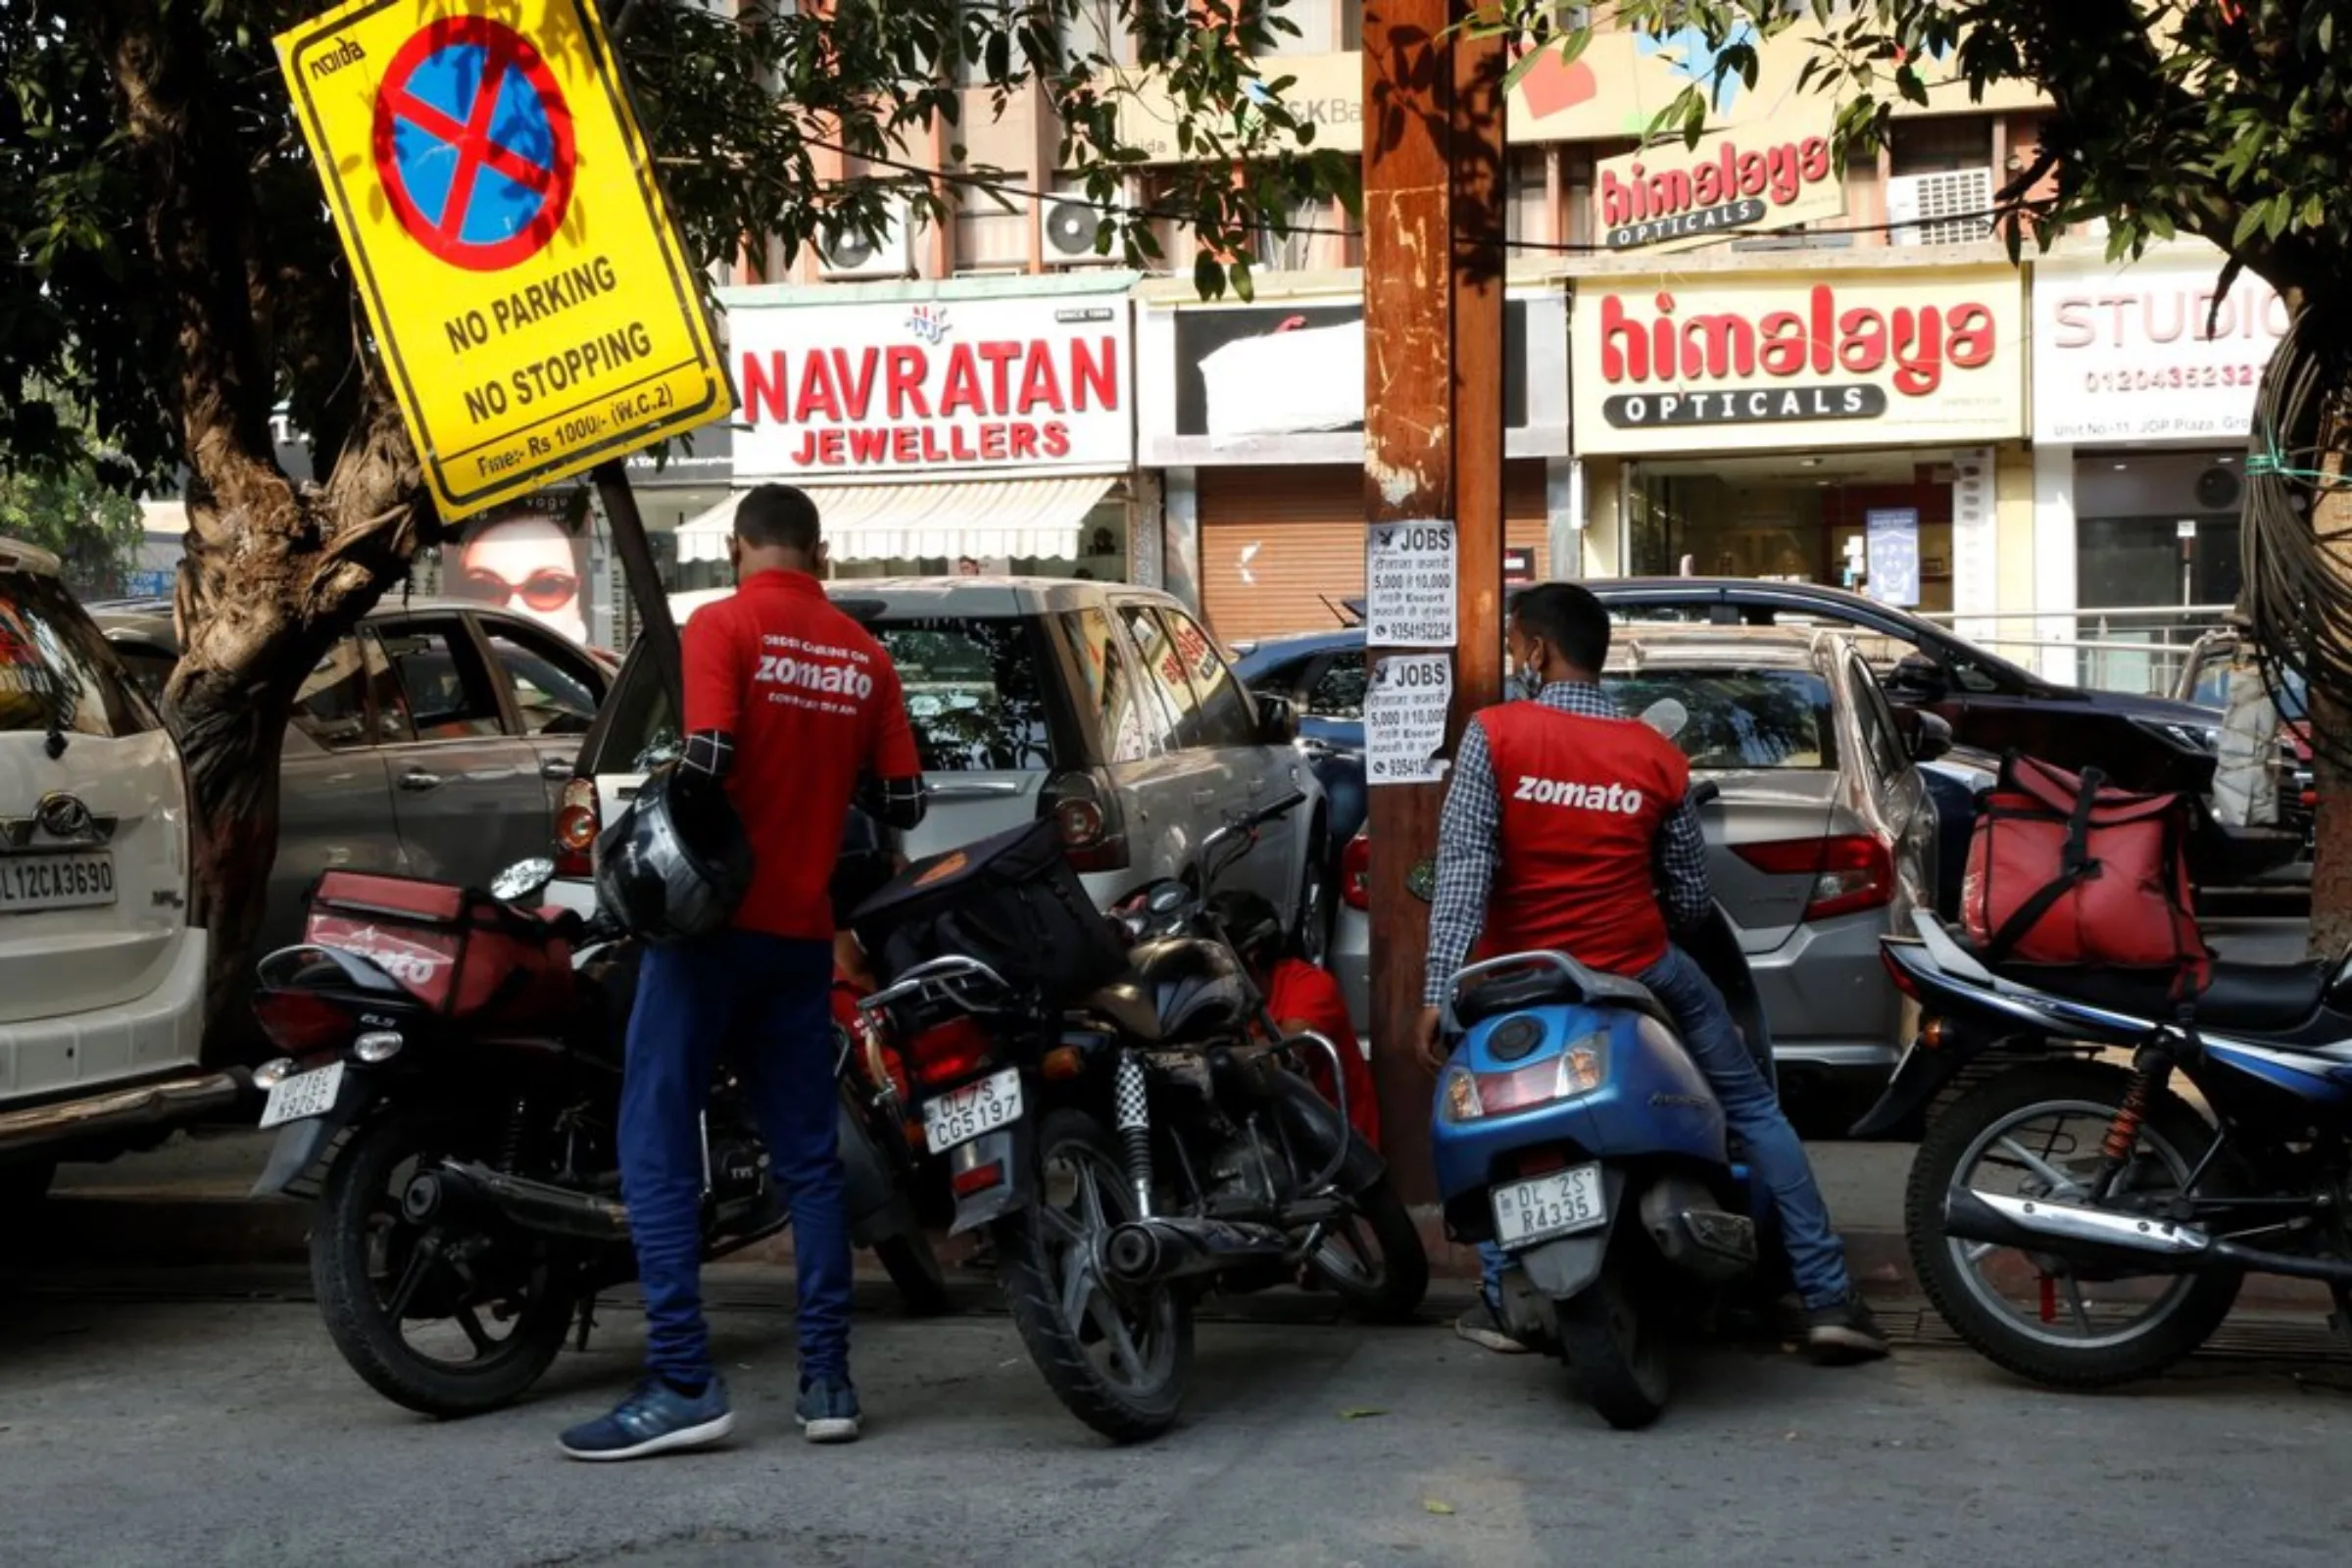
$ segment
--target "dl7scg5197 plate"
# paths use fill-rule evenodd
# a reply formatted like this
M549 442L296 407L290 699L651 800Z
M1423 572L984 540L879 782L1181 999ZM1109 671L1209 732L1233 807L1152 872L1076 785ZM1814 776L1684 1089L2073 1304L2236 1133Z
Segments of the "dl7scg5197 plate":
M1019 1070L1008 1068L927 1102L922 1107L928 1151L936 1154L1018 1119L1023 1111Z
M1499 1185L1492 1191L1497 1244L1506 1250L1596 1228L1607 1220L1600 1164L1592 1163L1523 1181Z

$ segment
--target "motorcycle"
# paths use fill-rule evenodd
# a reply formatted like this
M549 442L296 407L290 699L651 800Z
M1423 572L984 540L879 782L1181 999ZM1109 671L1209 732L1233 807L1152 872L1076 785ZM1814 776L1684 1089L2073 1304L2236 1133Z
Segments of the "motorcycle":
M2332 1289L2338 1331L2352 1337L2352 1231L2344 1218L2352 1193L2352 961L2278 965L2216 962L2202 991L2183 1006L2168 973L2104 967L1986 967L1942 919L1920 913L1914 938L1884 938L1883 957L1897 986L1922 1008L1923 1024L1880 1101L1853 1129L1856 1137L1882 1137L1932 1108L1906 1192L1906 1240L1918 1278L1938 1314L1968 1345L2012 1373L2058 1388L2089 1389L2149 1377L2197 1349L2226 1318L2249 1271L2319 1281ZM2195 1089L2202 1110L2173 1089L2176 1076ZM2129 1069L2101 1057L2129 1052Z
M1590 970L1557 951L1502 955L1457 971L1448 990L1447 1027L1460 1041L1436 1084L1432 1155L1448 1232L1461 1242L1494 1242L1509 1257L1500 1279L1500 1313L1514 1338L1563 1358L1579 1396L1615 1429L1644 1428L1664 1413L1671 1388L1663 1329L1711 1298L1767 1300L1781 1283L1771 1199L1752 1178L1711 1087L1681 1044L1671 1012L1639 981ZM1721 989L1767 1083L1774 1080L1768 1028L1736 937L1719 910L1707 932L1684 945Z
M638 951L606 917L533 907L555 871L551 860L529 860L504 872L487 897L405 878L329 876L313 895L307 941L262 959L255 1006L266 1034L284 1054L254 1073L269 1097L260 1124L280 1132L254 1195L316 1199L319 1211L310 1239L312 1278L330 1338L360 1377L395 1403L441 1418L478 1413L512 1402L537 1382L575 1327L584 1348L598 1295L636 1277L615 1143L626 1028ZM923 1200L899 1101L837 1025L841 1149L855 1244L875 1250L911 1311L945 1310L946 1285L922 1225ZM781 1231L790 1220L736 1079L722 1064L705 1117L704 1257L717 1258Z
M1208 907L1217 880L1254 844L1257 829L1302 804L1297 793L1258 811L1235 814L1202 842L1200 883L1160 880L1139 890L1113 910L1130 943L1124 973L1070 1007L1037 996L971 953L931 952L863 1002L866 1015L901 1042L931 1154L946 1163L956 1201L953 1233L986 1228L1016 1329L1054 1393L1081 1422L1118 1443L1153 1437L1174 1422L1192 1371L1195 1304L1205 1291L1251 1292L1311 1273L1359 1317L1388 1322L1409 1317L1426 1292L1429 1266L1417 1231L1379 1155L1349 1129L1337 1047L1318 1034L1284 1040L1264 1012L1263 998ZM1344 1103L1326 1102L1298 1068L1309 1051L1329 1058ZM961 852L908 867L898 886L918 890L963 859Z

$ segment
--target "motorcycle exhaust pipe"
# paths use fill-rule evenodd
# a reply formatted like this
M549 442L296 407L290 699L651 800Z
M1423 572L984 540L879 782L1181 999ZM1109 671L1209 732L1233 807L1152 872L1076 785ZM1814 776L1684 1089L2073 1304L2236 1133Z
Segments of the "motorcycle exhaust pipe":
M438 1168L416 1177L403 1197L403 1208L411 1220L422 1223L446 1205L471 1205L490 1210L521 1228L540 1233L594 1242L624 1242L630 1234L626 1206L616 1200L497 1171L474 1162L444 1160Z
M2129 1260L2157 1272L2193 1272L2218 1263L2216 1242L2196 1227L2146 1217L2038 1200L2031 1200L1954 1189L1945 1195L1943 1232L1952 1239L1986 1243L2019 1250L2079 1256L2087 1261Z
M1133 1288L1224 1271L1244 1264L1281 1259L1291 1250L1288 1236L1272 1227L1193 1217L1155 1217L1120 1225L1110 1233L1103 1250L1103 1268L1113 1282Z

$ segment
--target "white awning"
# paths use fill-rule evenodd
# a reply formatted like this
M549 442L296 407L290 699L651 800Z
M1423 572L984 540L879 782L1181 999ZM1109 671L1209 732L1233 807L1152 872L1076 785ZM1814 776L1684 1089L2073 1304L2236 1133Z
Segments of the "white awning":
M848 561L975 558L1078 559L1082 554L1084 524L1117 480L1107 476L1092 476L838 486L802 486L816 505L833 560ZM737 506L746 490L738 490L717 506L680 525L676 533L680 562L724 561Z

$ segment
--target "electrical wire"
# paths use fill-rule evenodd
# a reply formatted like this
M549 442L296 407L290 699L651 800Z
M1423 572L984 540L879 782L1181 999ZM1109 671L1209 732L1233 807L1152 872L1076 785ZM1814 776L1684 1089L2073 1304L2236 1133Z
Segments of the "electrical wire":
M2254 416L2254 449L2247 460L2241 541L2245 616L2265 684L2278 703L2296 676L2303 682L2307 710L2316 719L2323 708L2352 710L2352 529L2321 530L2317 512L2324 496L2352 486L2352 478L2327 469L2318 435L2344 366L2332 351L2319 346L2314 312L2308 308L2298 314L2265 370ZM2337 724L2310 723L2310 742L2340 767L2352 768L2352 736Z

